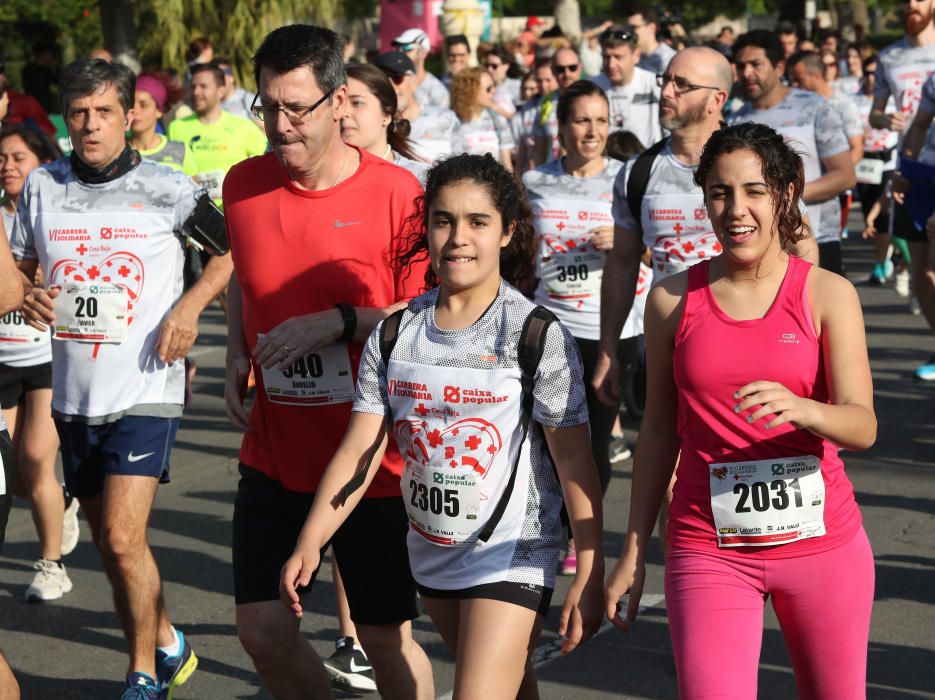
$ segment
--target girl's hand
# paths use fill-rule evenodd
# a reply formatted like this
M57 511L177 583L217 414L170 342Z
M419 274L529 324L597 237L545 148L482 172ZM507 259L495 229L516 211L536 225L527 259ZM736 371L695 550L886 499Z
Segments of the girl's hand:
M616 566L607 579L604 592L606 617L617 627L625 631L629 630L630 626L636 619L645 581L645 564L627 549L618 561ZM621 597L629 593L628 605L625 613L625 617L621 615L622 611Z
M867 239L875 238L877 232L875 226L868 221L862 233L862 239L866 240Z
M580 644L590 639L599 630L603 619L600 575L592 575L583 580L575 579L566 595L560 620L559 635L565 638L561 645L561 654L568 654Z
M614 230L612 226L601 226L590 230L588 233L591 234L590 243L599 250L608 251L613 248L614 234Z
M789 423L800 429L811 429L817 422L817 405L814 401L797 396L780 383L768 381L755 381L740 388L733 396L740 401L734 407L735 412L742 413L754 407L754 411L745 418L749 424L771 414L776 416L762 427L767 430Z
M301 618L303 614L303 609L297 589L309 585L312 577L320 564L320 552L317 548L303 553L298 546L293 554L284 565L281 572L280 591L280 597L283 602L297 618Z

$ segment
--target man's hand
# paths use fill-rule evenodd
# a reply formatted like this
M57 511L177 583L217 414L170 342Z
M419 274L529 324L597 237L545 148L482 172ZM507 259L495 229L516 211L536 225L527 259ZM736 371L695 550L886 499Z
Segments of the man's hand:
M887 125L886 128L892 131L902 132L906 125L906 115L901 112L893 112L884 114Z
M187 304L182 300L168 312L161 325L157 347L158 355L163 362L170 364L185 357L190 351L193 346L198 335L198 327L199 311Z
M24 320L32 327L43 332L48 330L48 326L55 322L55 308L54 299L58 297L61 292L61 287L54 287L47 290L39 287L33 287L25 297L22 313Z
M336 309L330 309L320 312L288 319L274 328L256 343L253 355L256 363L266 369L277 366L281 369L285 369L309 352L333 344L343 331L344 325L340 312Z

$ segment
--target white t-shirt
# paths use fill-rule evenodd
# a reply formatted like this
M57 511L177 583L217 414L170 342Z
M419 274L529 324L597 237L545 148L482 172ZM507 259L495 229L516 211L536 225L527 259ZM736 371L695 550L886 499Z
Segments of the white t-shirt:
M423 108L419 116L410 122L410 140L415 151L421 158L430 163L453 153L453 138L455 127L460 123L454 112L446 108Z
M587 178L574 177L566 172L560 159L523 174L523 183L528 191L538 238L537 276L539 281L534 297L535 301L553 311L576 339L600 340L600 297L602 273L607 254L589 243L591 229L601 226L613 226L612 207L613 182L624 163L607 157L604 170L598 175ZM652 270L641 264L636 297L620 337L627 338L642 334L645 302L652 279Z
M460 330L440 330L434 322L438 288L414 299L403 317L388 369L384 367L379 348L379 326L370 336L361 359L354 411L389 416L396 443L407 464L401 485L410 515L408 547L413 576L420 585L444 591L504 581L552 587L563 534L560 521L561 489L541 431L531 426L522 445L520 368L517 354L522 327L534 305L504 281L494 302L474 325ZM582 365L574 338L558 323L553 323L546 334L545 347L534 380L532 420L541 425L564 428L588 423ZM454 477L475 479L480 492L473 502L474 540L458 546L446 546L445 533L420 529L411 509L421 508L415 475L433 470L429 485ZM503 494L518 454L519 460L516 479L502 518L487 543L475 539ZM464 491L455 488L459 514L465 511Z
M883 99L890 97L894 99L896 109L906 116L905 127L899 138L900 144L917 111L922 95L922 88L928 78L935 70L935 45L921 46L911 46L905 37L884 48L879 54L874 89L874 98Z
M491 154L498 159L502 151L515 147L509 123L500 115L490 110L483 110L479 116L470 122L459 122L452 133L452 152L456 154L465 153L477 155Z
M857 94L850 97L857 111L864 129L864 144L863 149L865 153L879 153L888 150L892 151L892 155L885 164L884 170L891 170L895 168L897 155L895 149L899 137L899 133L885 129L873 129L868 122L873 102L873 97L869 95ZM895 109L891 98L887 103L886 112Z
M661 74L665 71L670 61L677 53L673 48L664 42L660 42L654 52L647 54L642 54L638 63L638 67L651 73L653 76Z
M626 85L614 86L603 73L592 80L606 92L610 106L610 132L625 130L629 131L638 137L645 148L663 138L658 116L660 89L656 84L655 75L636 66L632 80Z
M512 114L516 111L520 98L520 80L513 78L506 78L501 84L496 87L493 99L496 104Z
M0 317L0 364L12 367L30 367L51 362L52 356L50 331L39 331L26 324L21 312L18 309ZM7 210L5 206L0 205L0 211L7 237L12 237L15 214Z
M158 358L157 343L161 322L182 294L183 246L179 235L183 224L195 206L194 182L183 174L146 159L128 173L104 184L86 184L77 179L67 158L30 172L20 199L10 245L16 258L38 258L47 287L84 285L91 295L105 289L123 291L126 300L125 337L120 343L97 343L53 338L53 410L56 417L97 424L111 422L125 415L173 417L181 414L184 389L184 363L165 364ZM55 302L58 306L79 300L62 293Z
M415 98L423 109L448 109L450 105L450 97L449 92L445 85L436 76L431 73L426 73L424 80L416 88L414 92Z
M781 103L769 109L755 110L749 102L727 119L730 124L757 122L771 127L783 136L803 157L806 183L818 179L825 171L822 159L850 150L845 136L843 120L825 99L815 93L792 88ZM839 240L841 232L840 205L836 192L831 198L822 202L808 203L807 209L817 243Z

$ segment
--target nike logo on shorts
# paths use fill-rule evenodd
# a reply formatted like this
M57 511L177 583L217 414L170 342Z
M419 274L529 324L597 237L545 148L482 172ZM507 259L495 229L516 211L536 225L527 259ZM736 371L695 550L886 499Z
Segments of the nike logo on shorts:
M127 458L130 463L137 462L150 456L156 453L155 452L151 452L140 455L134 455L131 450Z

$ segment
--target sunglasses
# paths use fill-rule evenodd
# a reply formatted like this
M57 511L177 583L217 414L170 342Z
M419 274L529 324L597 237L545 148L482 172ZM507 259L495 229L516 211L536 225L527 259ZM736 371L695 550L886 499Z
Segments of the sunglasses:
M553 66L553 72L558 74L568 72L573 73L579 70L579 64L569 64L567 65L557 65Z
M489 70L494 70L500 68L500 67L505 64L499 63L486 63L485 62L484 67Z
M631 32L626 30L617 30L609 29L600 34L600 40L602 43L608 41L615 41L634 42L636 39L635 35Z
M397 86L402 85L405 80L406 76L405 74L397 74L385 73L386 75L393 84Z

